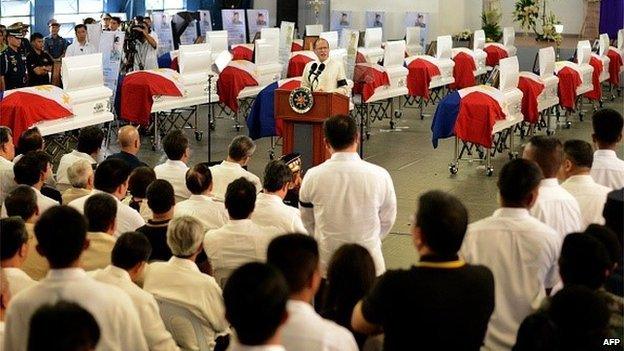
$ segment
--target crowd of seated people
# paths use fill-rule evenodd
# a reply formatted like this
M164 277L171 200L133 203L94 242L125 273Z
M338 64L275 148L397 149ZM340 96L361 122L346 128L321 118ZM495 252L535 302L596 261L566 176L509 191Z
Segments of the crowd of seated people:
M89 126L80 132L76 149L63 157L56 173L35 131L19 137L20 147L16 154L10 128L0 127L0 293L0 334L4 350L292 350L296 351L355 350L611 350L602 342L624 338L624 316L622 246L624 235L624 161L617 159L624 121L618 112L604 108L592 116L594 146L584 141L535 136L528 141L522 157L504 164L497 179L499 208L490 216L470 223L468 210L458 197L436 189L420 193L409 232L418 261L410 268L386 270L380 243L394 225L398 204L389 172L360 158L356 151L359 138L355 121L345 116L329 117L322 126L330 159L306 172L300 185L298 208L285 204L287 193L298 184L289 163L277 159L266 164L262 179L245 169L256 147L251 139L239 136L230 142L227 159L212 168L206 161L191 165L189 140L182 131L173 130L162 141L167 160L153 169L137 157L140 141L135 127L125 125L118 133L121 152L105 159L101 155L102 134Z

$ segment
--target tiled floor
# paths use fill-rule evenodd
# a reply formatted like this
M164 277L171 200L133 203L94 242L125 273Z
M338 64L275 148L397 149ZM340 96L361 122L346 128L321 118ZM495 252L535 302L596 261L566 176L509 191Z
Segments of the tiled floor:
M375 163L387 169L393 178L398 200L398 213L396 222L391 233L384 241L383 248L388 268L406 267L416 260L417 256L413 248L409 234L409 219L416 209L416 201L420 194L429 190L438 189L451 192L460 198L469 209L470 220L474 221L489 215L497 206L497 193L496 184L497 172L508 158L506 154L496 156L493 161L495 171L492 177L485 176L483 169L474 164L461 163L458 175L449 175L448 164L452 157L453 139L442 140L438 149L433 149L430 139L431 116L427 116L424 120L419 120L415 109L404 109L403 117L398 125L406 128L396 132L380 131L389 127L387 120L374 122L371 139L365 143L365 156L368 161ZM230 119L218 119L216 131L212 133L212 161L222 159L225 155L228 141L237 134ZM591 141L591 126L589 116L581 123L575 115L571 129L558 129L555 135L564 140L576 138ZM269 138L258 140L258 148L249 168L253 172L260 175L268 159ZM207 138L205 134L201 143L192 139L193 149L192 163L208 160ZM530 70L537 47L519 47L518 52L521 70ZM146 138L140 157L153 165L163 161L163 154L152 151ZM623 112L623 101L621 97L612 102L606 102L605 105ZM206 109L200 109L200 124L206 130ZM572 56L571 50L562 50L562 57ZM435 107L429 106L426 113L431 114ZM517 146L523 141L516 137ZM620 148L619 155L624 154L624 149ZM244 128L239 133L247 133ZM188 132L189 137L193 138L192 133Z

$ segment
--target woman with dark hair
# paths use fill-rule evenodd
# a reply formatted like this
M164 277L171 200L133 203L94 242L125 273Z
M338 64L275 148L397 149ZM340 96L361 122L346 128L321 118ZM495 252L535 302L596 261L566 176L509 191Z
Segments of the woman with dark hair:
M15 164L25 154L30 151L39 151L43 150L44 144L43 138L40 132L36 126L23 132L19 137L16 149L16 156L13 161Z
M121 201L129 206L139 212L146 221L152 218L152 212L147 204L146 193L147 188L156 178L154 170L146 166L142 166L134 169L129 177L128 184L128 190L130 194Z
M362 246L357 244L345 244L335 252L330 261L327 272L327 286L325 291L324 304L320 314L325 318L332 320L350 330L354 335L359 347L362 348L367 337L366 335L354 332L351 326L351 317L353 309L357 302L365 296L374 284L376 279L374 262L368 250Z

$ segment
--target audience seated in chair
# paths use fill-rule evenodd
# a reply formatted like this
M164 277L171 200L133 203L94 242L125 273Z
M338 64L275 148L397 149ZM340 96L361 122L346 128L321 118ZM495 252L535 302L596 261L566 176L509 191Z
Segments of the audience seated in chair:
M593 152L591 144L581 140L569 140L564 143L563 149L564 153L564 157L559 176L560 179L565 180L560 186L566 190L577 200L580 210L582 222L582 230L593 223L604 224L604 219L602 213L607 196L611 189L595 182L590 174L593 161Z
M62 195L63 204L68 204L74 200L90 194L94 187L94 172L92 166L89 161L82 159L75 162L67 169L68 177L71 187L65 190Z
M102 331L93 315L76 303L61 300L51 304L42 305L33 315L30 324L30 329L28 337L28 351L59 350L74 351L95 350L100 343Z
M175 303L191 311L199 317L204 323L203 328L209 347L214 347L216 337L229 331L228 324L225 318L225 312L220 288L214 278L201 272L194 261L202 249L202 240L204 235L202 223L192 217L182 216L171 220L167 233L167 242L174 256L166 262L152 262L146 273L144 284L144 289L153 294L155 298L162 299ZM169 330L176 339L176 343L183 349L198 350L197 339L189 324L182 319L175 323L174 330Z
M142 289L136 284L144 272L151 252L151 245L142 233L128 232L121 235L117 240L111 254L111 264L105 268L97 271L93 275L94 279L117 287L126 292L134 304L139 315L143 334L151 351L179 350L170 333L166 330L160 315L159 309L156 301L152 295Z
M537 136L533 136L525 147L522 158L533 161L540 167L544 177L540 182L539 193L535 202L530 209L530 214L557 231L562 240L569 233L581 230L582 225L581 221L582 219L578 202L569 192L559 185L557 178L556 178L561 166L563 155L561 142L556 137Z
M218 229L210 230L206 233L203 242L204 249L211 262L216 280L222 288L232 271L246 263L254 261L264 261L266 257L266 250L270 242L277 234L277 228L260 226L252 222L250 218L253 211L256 198L256 189L253 183L242 177L228 185L225 197L225 203L230 219L225 225Z
M40 280L45 277L49 269L49 265L47 261L36 249L37 239L34 233L34 226L39 217L39 211L37 205L37 199L36 194L33 189L25 185L20 185L12 191L5 200L5 203L8 216L18 216L25 222L25 226L29 236L28 247L28 254L21 268L25 272L34 280Z
M211 167L213 179L213 187L212 194L217 199L223 201L229 184L238 178L243 177L254 184L257 193L261 191L262 185L259 177L245 169L254 153L256 148L254 141L247 136L240 136L234 137L228 148L228 156L224 161L217 165Z
M263 180L263 191L257 195L256 203L251 218L254 223L264 226L274 226L278 228L281 234L292 233L300 233L307 234L307 231L302 222L300 211L296 208L286 205L283 201L293 183L293 174L290 168L283 161L277 160L273 160L266 165Z
M145 224L145 222L139 213L127 205L120 202L126 195L128 187L128 180L130 173L129 165L122 161L115 158L110 160L106 160L99 165L95 172L94 181L94 189L91 194L77 199L67 204L84 214L85 203L92 195L104 192L113 196L117 204L117 209L115 230L115 235L117 236L124 232L133 231Z
M101 128L97 126L89 126L81 129L78 138L78 142L75 149L71 152L62 156L59 162L56 174L58 190L63 191L71 186L68 178L67 169L75 162L80 159L84 159L88 161L93 165L97 164L99 160L99 156L103 140L104 140L104 134Z
M281 341L282 327L289 317L286 308L288 297L288 287L283 277L276 269L269 265L261 263L248 263L234 271L224 290L224 298L227 319L236 331L236 339L228 350L233 351L253 350L258 351L285 351Z
M621 215L624 213L624 189L611 191L608 195L603 212L603 216L605 219L605 226L614 232L620 244L620 247L624 247L624 216ZM618 255L617 267L614 270L612 275L608 279L606 283L607 290L619 296L624 296L624 284L622 283L624 279L624 267L622 255Z
M491 349L509 349L514 343L518 328L523 319L535 310L547 293L547 289L553 288L559 280L557 269L557 260L562 239L555 230L529 214L529 210L537 200L543 176L539 168L534 162L523 159L517 159L507 163L501 170L498 181L499 196L501 207L491 216L473 223L469 227L460 254L468 263L485 265L494 273L496 302L494 312L490 321L484 347Z
M165 180L156 180L147 187L146 196L148 205L154 216L147 221L145 225L137 229L137 231L144 234L150 242L152 249L149 259L149 261L157 260L162 261L168 261L172 256L171 250L167 243L167 233L169 223L173 216L175 201L174 190L171 184Z
M600 350L607 349L603 344L609 337L609 310L604 300L589 288L582 286L571 286L565 288L554 295L548 306L533 314L525 319L519 329L516 343L512 351L541 351Z
M9 283L11 296L16 296L19 292L28 288L36 284L36 281L29 277L21 268L28 254L29 248L28 244L29 238L29 234L22 218L15 216L7 218L0 219L0 267L3 269Z
M624 125L624 120L620 112L612 109L601 109L592 115L592 123L593 131L592 138L597 149L594 153L594 161L591 171L591 175L597 183L608 187L615 190L624 188L624 161L617 157L616 151L622 139L622 133Z
M209 165L206 161L195 165L186 172L186 186L192 195L187 199L176 204L174 210L174 217L185 216L191 216L199 220L204 226L205 231L222 227L228 220L228 215L223 202L217 202L211 195L213 184L213 180Z
M22 156L31 151L44 151L44 141L42 136L38 128L34 127L23 132L19 137L18 141L18 145L15 150L16 155L14 159L13 158L13 163L17 163Z
M462 244L468 223L468 214L464 205L454 196L438 191L429 191L418 199L418 208L412 227L412 240L421 260L408 270L391 270L382 275L373 288L355 307L352 316L352 327L357 332L368 334L379 333L382 326L385 333L384 350L403 350L407 347L431 350L442 348L449 350L480 350L494 306L494 279L490 270L486 267L468 264L457 257Z
M88 230L87 237L89 244L82 253L81 259L82 268L87 271L104 268L111 264L111 254L116 240L114 235L115 231L117 207L117 203L111 195L102 193L92 195L86 200L84 208L84 215L87 220L88 226Z
M4 198L16 185L14 178L13 167L14 165L12 161L15 156L15 147L11 129L5 126L0 126L0 201L4 201Z
M267 250L267 262L278 269L283 275L288 285L290 294L287 305L288 319L282 329L282 341L285 348L290 351L315 351L330 350L357 351L358 347L353 335L345 328L332 321L324 319L316 313L311 303L321 284L321 277L318 246L314 238L303 234L286 234L272 240Z
M189 198L191 194L187 188L185 179L186 173L189 168L188 163L191 155L191 151L188 139L181 130L172 130L163 138L162 143L167 159L163 164L157 165L154 169L157 179L163 179L170 182L174 189L176 200L178 202Z
M147 203L146 196L146 192L147 188L156 178L155 172L149 167L145 166L141 166L133 169L129 177L128 184L128 190L130 194L123 199L122 202L137 211L145 221L149 220L152 216L152 213Z
M52 168L49 155L42 151L31 151L25 155L14 165L13 169L17 185L28 185L35 191L37 198L37 205L41 213L49 208L58 205L58 202L42 194L41 190L47 178L51 176L52 172ZM4 205L0 211L0 219L8 216Z
M367 335L359 333L354 333L351 326L351 320L352 312L357 302L363 298L370 290L373 286L376 279L374 262L368 250L359 244L345 244L336 251L332 257L329 264L327 274L327 286L323 300L323 305L321 309L321 315L326 318L331 320L348 329L353 333L360 349L362 349L366 340Z
M140 160L137 156L140 150L141 144L140 135L136 127L131 125L127 125L120 128L118 132L118 143L121 150L117 153L111 155L107 158L116 158L125 161L129 166L131 170L143 166L149 166Z
M129 297L119 289L98 282L88 276L80 266L80 257L82 252L88 245L86 220L79 212L69 206L56 206L43 213L35 226L35 232L38 242L37 250L49 261L51 269L46 277L36 285L23 291L12 299L7 312L4 350L26 351L27 347L30 319L42 305L56 302L60 299L76 303L92 314L100 328L101 336L98 345L101 349L135 350L139 351L148 350L142 334L138 315Z

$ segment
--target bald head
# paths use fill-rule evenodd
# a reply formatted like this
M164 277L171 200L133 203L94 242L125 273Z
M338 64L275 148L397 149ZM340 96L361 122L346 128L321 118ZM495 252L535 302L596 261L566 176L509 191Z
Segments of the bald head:
M140 137L138 131L136 127L129 125L127 125L120 128L118 134L118 141L120 146L122 150L129 153L134 154L138 153L140 146Z

